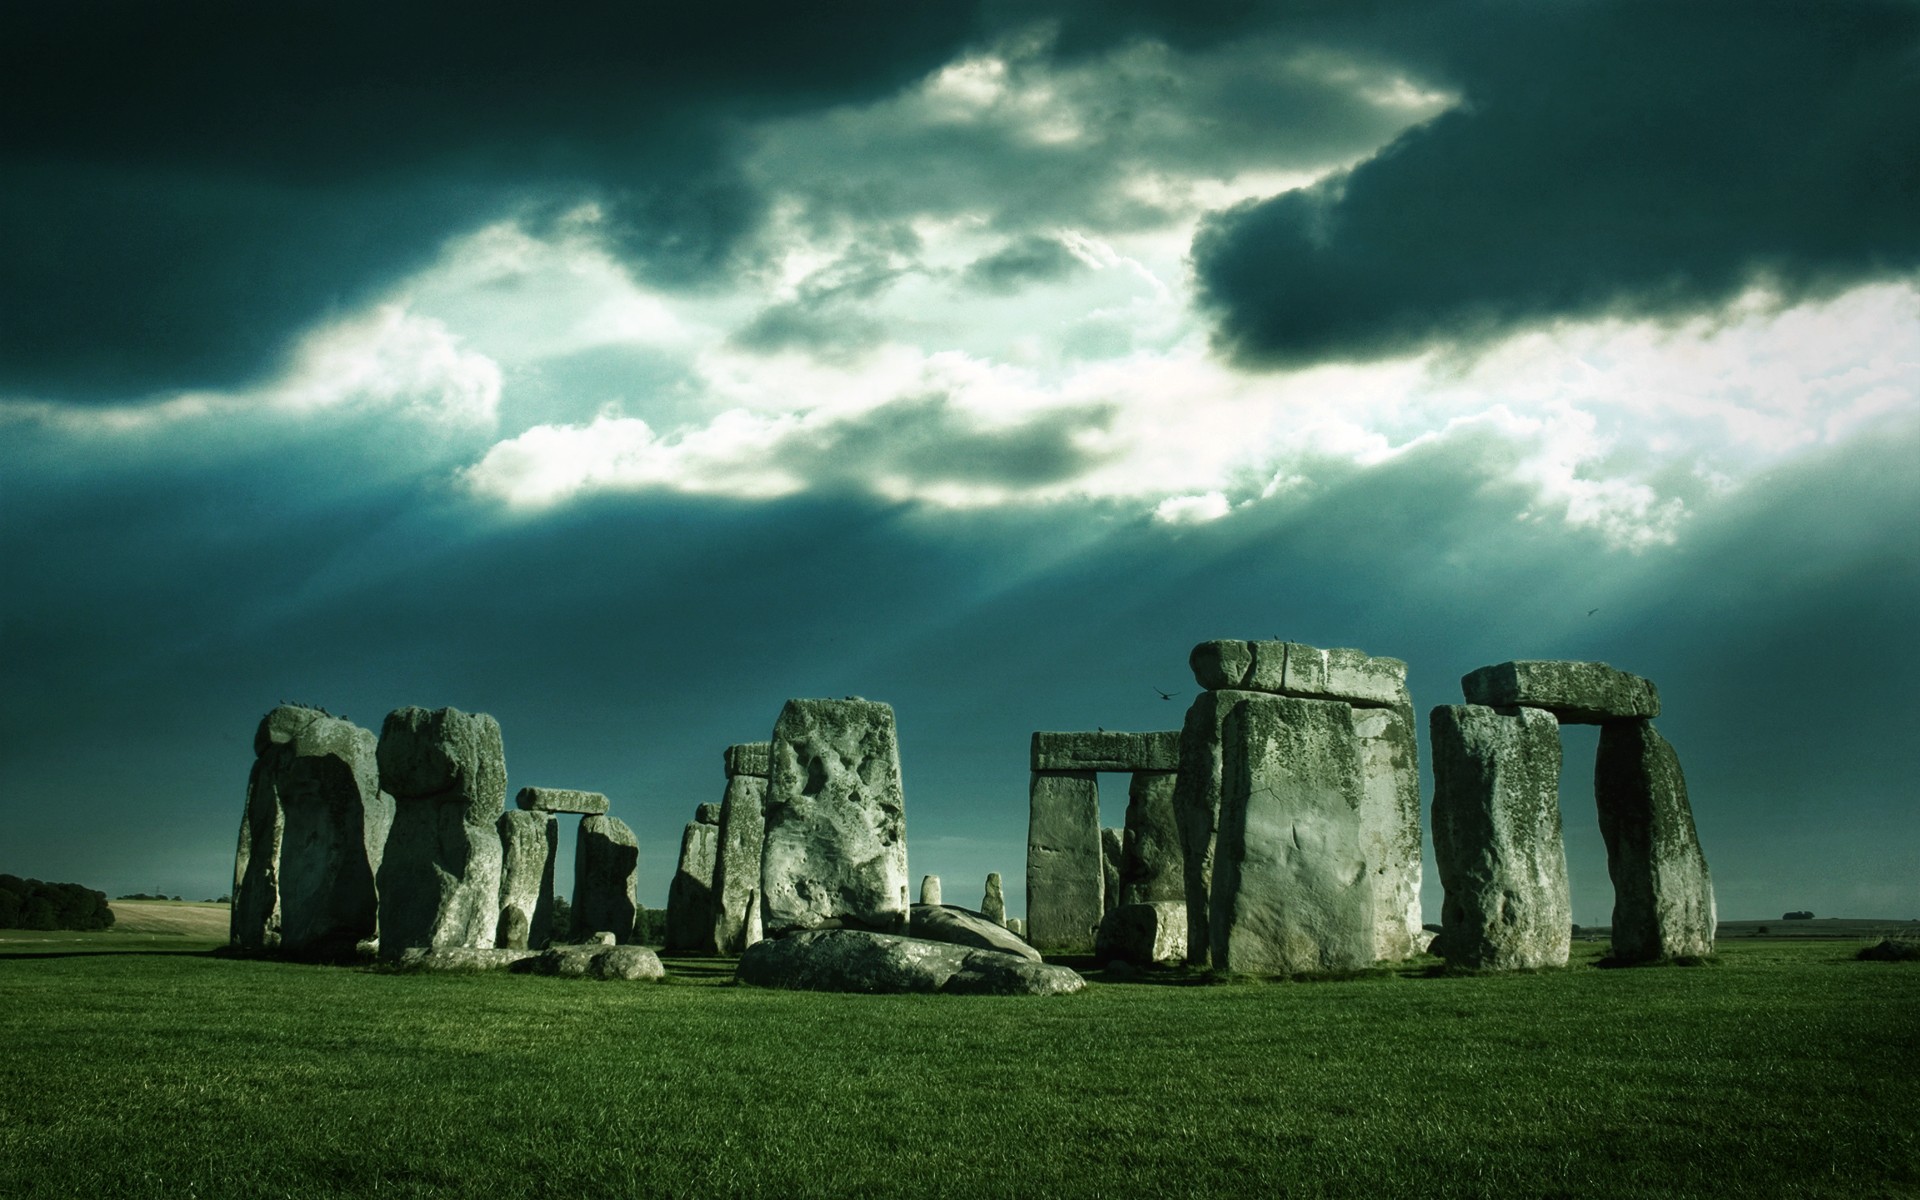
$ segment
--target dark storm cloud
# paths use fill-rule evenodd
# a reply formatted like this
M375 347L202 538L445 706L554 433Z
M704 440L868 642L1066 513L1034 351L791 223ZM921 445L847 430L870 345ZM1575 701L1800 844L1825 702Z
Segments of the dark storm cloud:
M801 281L792 299L766 308L728 338L732 346L765 354L799 348L824 361L847 362L884 340L884 325L854 308L860 302L874 299L909 272L904 259L918 248L918 241L907 228L897 226L875 232L884 236L861 244Z
M1056 237L1028 236L1013 240L994 253L975 260L964 269L960 280L969 287L993 294L1012 294L1029 284L1058 281L1085 269L1087 264L1069 251Z
M886 94L946 60L975 28L970 5L835 4L575 5L558 12L505 3L304 3L264 5L203 0L193 3L56 3L9 5L0 16L0 308L0 391L85 400L241 382L268 370L302 326L362 300L430 256L446 235L507 212L537 217L585 198L601 201L610 240L639 274L683 285L712 275L759 221L764 197L738 177L730 139L743 122Z
M1278 364L1395 354L1435 343L1470 342L1543 321L1606 315L1672 316L1720 305L1757 283L1795 300L1920 267L1920 7L1896 2L1828 4L1467 4L1408 9L1400 29L1380 31L1379 41L1419 73L1461 93L1461 105L1405 135L1347 174L1218 216L1197 237L1193 253L1204 298L1217 315L1219 341L1246 362Z

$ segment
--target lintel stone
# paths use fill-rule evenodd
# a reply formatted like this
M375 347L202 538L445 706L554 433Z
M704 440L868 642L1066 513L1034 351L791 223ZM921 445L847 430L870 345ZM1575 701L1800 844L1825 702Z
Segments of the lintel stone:
M1661 713L1657 689L1651 681L1597 662L1521 660L1482 667L1462 677L1462 689L1468 703L1490 707L1521 706L1551 711L1561 723L1602 724L1614 721L1655 718Z
M752 742L731 745L726 748L724 755L724 765L726 777L746 776L767 777L770 773L770 742Z
M516 795L516 806L522 810L539 812L587 815L606 815L609 810L609 799L603 794L576 790L540 787L522 787Z
M1110 731L1078 732L1041 732L1033 733L1031 745L1031 768L1035 771L1176 771L1179 765L1178 730L1141 733Z
M1304 644L1279 641L1217 640L1198 644L1191 653L1189 662L1197 683L1207 690L1242 690L1301 698L1338 700L1357 707L1407 708L1406 665L1402 660L1372 655L1353 648L1322 649Z

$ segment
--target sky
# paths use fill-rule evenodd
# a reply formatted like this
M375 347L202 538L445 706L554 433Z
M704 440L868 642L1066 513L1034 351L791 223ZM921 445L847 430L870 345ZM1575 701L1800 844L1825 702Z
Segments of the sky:
M0 8L0 871L124 892L226 894L257 720L280 701L315 703L373 729L402 704L491 712L503 727L510 783L602 790L641 840L640 899L663 906L684 823L723 793L723 747L766 738L787 697L863 695L897 711L913 879L934 872L964 905L997 870L1021 912L1031 731L1177 728L1195 692L1186 654L1208 638L1279 638L1405 659L1417 708L1460 702L1460 675L1511 658L1602 660L1658 683L1724 917L1920 917L1920 705L1920 3L1144 0L694 5L63 0ZM1612 900L1591 800L1592 729L1566 729L1562 793L1576 922L1605 924ZM1121 822L1125 778L1104 782L1103 821ZM1429 852L1423 907L1437 921L1441 895Z

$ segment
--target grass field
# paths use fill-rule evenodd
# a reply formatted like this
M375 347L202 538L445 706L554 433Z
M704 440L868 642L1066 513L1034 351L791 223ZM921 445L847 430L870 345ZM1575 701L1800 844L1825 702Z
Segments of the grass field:
M155 951L164 936L123 931L84 948L0 947L0 1196L474 1195L975 1195L1896 1196L1920 1196L1920 966L1852 961L1857 944L1757 939L1724 946L1716 966L1595 970L1588 945L1574 968L1529 975L1429 978L1411 970L1339 982L1189 986L1109 982L1068 998L880 997L774 993L730 986L726 964L671 960L678 982L648 986L513 975L410 975Z

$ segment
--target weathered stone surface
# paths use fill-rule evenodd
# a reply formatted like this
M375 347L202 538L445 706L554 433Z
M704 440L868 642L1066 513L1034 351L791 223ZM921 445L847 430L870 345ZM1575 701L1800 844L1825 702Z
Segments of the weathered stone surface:
M1349 647L1326 650L1302 644L1279 641L1222 641L1200 642L1189 655L1196 681L1207 690L1243 690L1296 697L1338 700L1360 707L1402 707L1406 705L1406 664L1400 660L1376 656Z
M663 949L670 954L715 954L715 921L713 879L716 867L719 835L718 825L696 821L685 825L676 872L670 884L667 903Z
M1027 924L1024 918L1010 918L1006 919L1006 926L1010 932L1031 942L1027 935Z
M1415 732L1407 713L1397 709L1354 709L1353 722L1362 779L1360 819L1361 844L1372 880L1376 959L1383 961L1400 961L1420 954L1422 853L1418 751Z
M1211 947L1215 966L1247 974L1291 974L1363 967L1374 960L1373 892L1360 839L1361 778L1350 706L1340 702L1259 695L1235 707L1222 729L1223 780L1211 899Z
M395 815L379 874L381 954L393 958L409 947L491 947L498 925L502 847L496 824L506 805L506 772L500 728L491 716L446 708L433 710L407 706L387 714L376 750L383 788L396 797Z
M470 972L508 969L533 956L535 952L523 948L425 947L409 947L398 954L398 965L405 969L425 971Z
M515 800L516 807L521 810L558 814L603 815L609 811L609 800L604 794L577 790L537 787L522 787L517 794Z
M937 906L941 904L941 885L940 876L929 874L923 877L920 892L920 904Z
M500 917L494 945L514 949L542 949L551 941L555 868L558 838L558 820L543 811L514 809L503 812L497 824L503 855L499 895Z
M637 840L632 830L619 819L601 815L583 817L576 840L574 893L572 903L573 926L576 937L595 932L610 932L618 943L627 944L633 940L636 912Z
M1086 981L1070 969L1002 952L850 929L802 932L758 943L743 953L735 976L741 983L765 987L837 992L1026 995L1060 995L1083 990Z
M581 978L632 980L658 980L666 974L664 967L652 950L636 945L609 946L591 944L552 947L514 968L529 973Z
M1235 708L1259 694L1242 690L1203 690L1187 711L1181 737L1181 756L1173 800L1183 855L1183 880L1188 918L1188 961L1201 965L1210 961L1210 901L1222 778L1222 727Z
M1657 690L1651 681L1598 662L1544 661L1522 660L1482 667L1462 677L1463 693L1469 704L1493 707L1518 705L1550 711L1563 723L1600 724L1618 720L1651 719L1661 713Z
M1031 769L1037 771L1127 771L1146 770L1169 771L1177 769L1178 731L1134 732L1103 731L1087 732L1042 732L1033 733L1031 743Z
M1119 871L1124 845L1124 829L1108 827L1101 830L1102 861L1102 896L1101 911L1103 916L1117 906L1119 898Z
M1710 874L1700 847L1680 764L1670 744L1647 721L1611 722L1602 727L1595 767L1595 797L1615 895L1611 936L1613 957L1627 962L1713 954L1716 910Z
M1570 904L1558 793L1561 750L1557 720L1546 710L1464 705L1434 707L1429 721L1435 788L1432 810L1432 833L1436 862L1444 890L1441 933L1430 950L1457 965L1494 970L1562 966L1568 961L1571 938Z
M731 745L724 751L724 769L728 778L747 776L765 778L770 774L770 756L771 744L766 741Z
M1005 952L1040 961L1040 954L1019 937L984 915L957 907L923 903L912 907L910 937Z
M1026 884L1028 941L1046 951L1078 952L1088 949L1103 913L1103 853L1099 821L1097 782L1093 771L1034 773L1031 782Z
M721 804L708 802L700 804L696 807L695 822L701 824L719 826L721 815Z
M987 875L984 889L981 912L987 919L1005 925L1006 920L1003 885L1000 874L996 872Z
M234 946L249 950L280 949L304 953L346 952L376 932L378 912L376 880L393 816L393 799L380 790L374 734L316 709L284 705L269 712L259 724L236 858L229 933Z
M717 954L736 955L748 945L748 923L750 914L758 930L758 891L765 820L764 809L767 781L763 776L742 774L729 777L721 806L713 889L714 943ZM757 931L750 940L759 940Z
M797 930L844 927L889 932L904 930L908 921L908 876L903 793L894 713L888 705L855 698L843 700L799 699L788 701L776 722L771 747L760 887L764 928L769 937Z
M1170 966L1185 963L1187 956L1187 917L1184 902L1163 902L1125 903L1115 908L1103 921L1096 939L1095 954L1103 962L1121 961L1138 966Z
M1167 772L1137 772L1131 777L1118 877L1117 905L1171 901L1184 903L1184 871L1180 835L1173 800L1177 776Z

